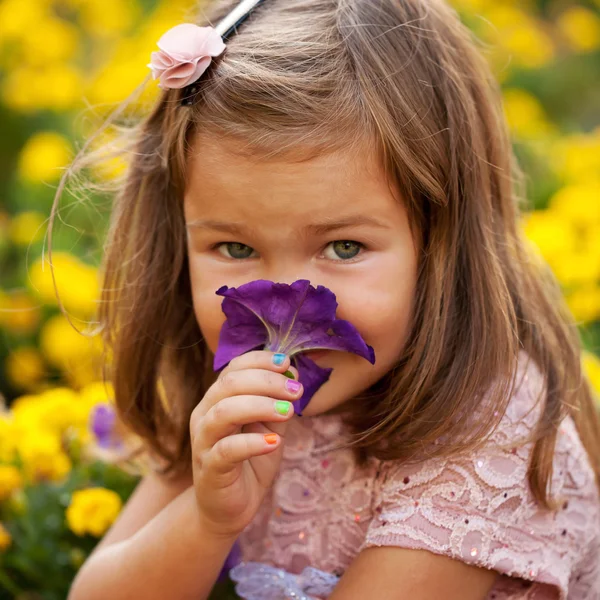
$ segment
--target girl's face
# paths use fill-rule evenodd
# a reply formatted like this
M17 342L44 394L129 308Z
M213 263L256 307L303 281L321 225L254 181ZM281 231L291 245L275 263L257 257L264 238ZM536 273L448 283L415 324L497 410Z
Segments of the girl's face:
M231 153L225 142L203 138L190 160L184 203L191 282L195 315L208 347L214 354L225 317L221 309L222 298L214 293L223 285L235 287L260 278L290 284L299 279L308 279L313 286L324 285L338 297L337 318L350 321L375 352L375 365L352 353L328 351L313 359L319 366L333 368L330 378L315 394L302 414L312 416L334 409L368 388L388 372L400 356L407 333L416 283L417 253L403 204L395 198L378 163L366 154L358 159L340 152L297 164L279 162L254 162Z

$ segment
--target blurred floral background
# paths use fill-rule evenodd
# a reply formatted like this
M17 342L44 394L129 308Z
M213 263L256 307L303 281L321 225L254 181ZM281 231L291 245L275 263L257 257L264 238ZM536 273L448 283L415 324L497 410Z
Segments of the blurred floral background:
M110 385L102 384L101 347L96 336L80 334L59 310L48 263L46 234L50 210L60 176L87 136L148 74L147 63L158 39L169 27L189 19L193 0L0 0L0 319L0 599L66 598L70 581L91 550L112 523L145 469L143 465L121 464L119 457L130 441L115 427ZM505 108L518 158L526 174L531 211L524 216L523 227L532 249L547 261L562 285L570 308L579 323L586 350L582 361L596 391L600 395L600 102L600 0L573 2L566 0L453 0L453 4L483 44L482 48L503 88ZM105 199L91 195L64 200L53 233L53 262L58 290L75 328L91 334L101 279L98 267L108 211ZM124 165L109 158L95 175L108 179L121 173ZM143 113L159 89L151 82L134 105ZM220 598L233 594L229 588L215 593Z

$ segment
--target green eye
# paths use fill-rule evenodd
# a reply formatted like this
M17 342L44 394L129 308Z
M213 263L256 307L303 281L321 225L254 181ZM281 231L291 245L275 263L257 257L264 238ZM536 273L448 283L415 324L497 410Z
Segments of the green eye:
M356 257L360 251L362 245L357 242L352 241L348 240L339 240L332 243L336 253L341 259L346 260L352 259Z
M225 242L217 245L216 248L219 252L222 246L228 247L227 248L229 255L226 255L221 252L226 258L243 259L249 258L252 253L252 248L244 244L239 243L235 242Z

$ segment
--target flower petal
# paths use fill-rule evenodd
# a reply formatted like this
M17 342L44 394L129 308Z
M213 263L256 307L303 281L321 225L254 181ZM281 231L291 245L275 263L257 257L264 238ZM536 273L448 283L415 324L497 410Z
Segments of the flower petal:
M151 66L157 69L165 69L170 67L174 65L175 63L174 59L164 52L160 51L158 52L151 52Z
M328 381L333 370L332 368L323 368L318 365L307 357L300 353L293 356L292 362L299 372L299 380L302 384L304 389L303 395L297 400L292 402L295 414L302 415L302 412L314 395L323 384Z
M283 323L287 322L289 311L292 309L284 296L288 291L283 288L291 287L284 284L277 284L267 280L257 280L235 288L221 287L215 294L226 297L223 301L223 310L227 315L226 306L242 305L254 314L262 323L269 336L268 341L277 335L277 330ZM280 285L280 289L274 286Z
M307 335L305 334L303 338L297 337L296 340L298 346L302 340L301 352L305 352L313 350L326 349L351 352L361 356L374 365L375 359L374 349L370 346L366 344L356 329L350 322L338 319L332 322L326 332L319 330Z
M329 379L332 369L322 368L305 356L304 352L317 349L327 349L354 353L375 364L375 354L373 348L366 344L355 327L350 322L334 317L338 305L334 293L324 286L313 287L308 280L298 280L290 285L264 280L256 280L234 288L222 287L215 293L224 297L222 308L227 318L222 328L213 366L215 370L219 370L235 357L248 351L261 348L288 354L299 373L299 380L304 386L303 396L294 403L296 413L300 415L319 387Z
M172 57L181 61L188 61L205 56L217 56L223 52L225 45L221 37L215 29L211 27L200 27L191 23L184 23L175 26L166 32L159 40L157 44L159 48L167 53Z
M222 309L227 318L221 329L219 340L213 363L213 369L217 371L224 367L234 358L244 353L265 345L268 341L268 333L264 322L253 312L243 304L234 301L230 301L226 298L222 303ZM224 295L225 286L217 290L217 294Z
M196 65L192 62L187 62L174 65L163 72L160 77L160 83L163 88L178 89L183 88L194 80L194 76L196 69Z

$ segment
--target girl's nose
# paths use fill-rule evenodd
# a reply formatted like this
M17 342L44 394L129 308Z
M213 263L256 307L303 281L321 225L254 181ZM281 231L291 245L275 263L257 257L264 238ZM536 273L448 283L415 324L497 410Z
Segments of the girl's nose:
M306 279L312 282L315 275L310 268L305 268L296 264L292 267L289 261L287 263L283 262L280 265L270 269L265 269L265 278L277 283L284 283L289 285L300 279Z
M278 283L284 283L290 285L300 279L309 280L312 285L316 286L314 280L319 278L315 265L305 256L300 253L291 255L287 253L283 256L278 256L272 257L263 263L262 278Z

